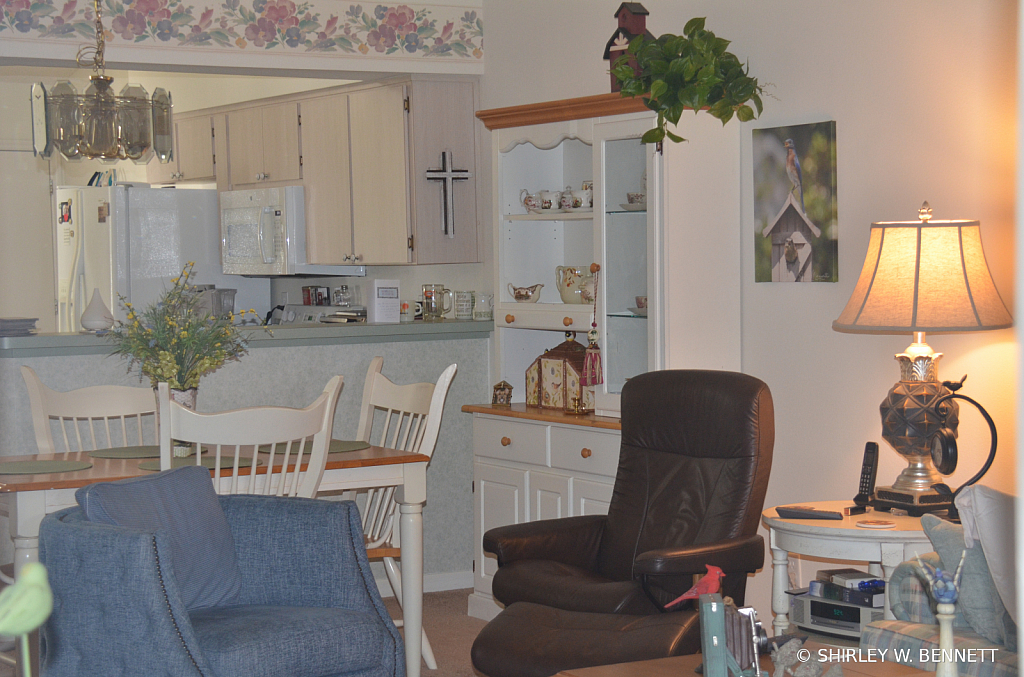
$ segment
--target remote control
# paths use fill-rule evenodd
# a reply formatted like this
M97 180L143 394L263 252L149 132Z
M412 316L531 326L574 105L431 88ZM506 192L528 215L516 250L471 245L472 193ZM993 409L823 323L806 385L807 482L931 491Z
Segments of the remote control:
M864 506L868 505L874 491L878 464L878 445L874 442L867 442L865 448L859 485L858 489L858 493L853 500L857 506Z
M809 506L791 505L793 506L780 506L775 509L780 518L791 519L815 519L838 520L844 519L841 512L816 509Z

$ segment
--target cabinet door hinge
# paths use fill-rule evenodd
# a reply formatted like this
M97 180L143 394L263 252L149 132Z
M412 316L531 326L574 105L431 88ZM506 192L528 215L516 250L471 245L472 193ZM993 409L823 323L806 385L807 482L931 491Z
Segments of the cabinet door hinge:
M216 156L214 153L213 158L213 164L216 165Z
M411 250L415 249L414 248L414 236L409 236L407 239L407 248Z
M214 138L215 138L215 128L213 127L211 127L211 137Z
M302 123L301 118L301 114L298 114L298 124L300 127Z
M475 493L475 481L472 481L471 484L471 493Z
M52 196L54 193L54 182L52 177L50 177L49 180L49 192Z
M410 111L410 99L409 97L405 97L403 106L405 111L408 112Z
M303 157L304 156L300 155L299 160L300 167L303 166Z
M475 574L475 560L473 560L472 563L472 570Z

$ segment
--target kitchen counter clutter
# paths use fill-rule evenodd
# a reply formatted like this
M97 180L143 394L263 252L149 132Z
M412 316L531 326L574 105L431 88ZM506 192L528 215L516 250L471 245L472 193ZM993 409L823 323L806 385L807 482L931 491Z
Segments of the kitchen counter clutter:
M421 322L386 324L351 323L345 324L299 324L272 326L269 333L255 326L248 330L251 349L345 344L468 339L473 338L486 339L494 329L493 321L446 320L439 322ZM0 358L101 354L110 354L112 345L102 336L88 333L41 333L30 336L0 336Z

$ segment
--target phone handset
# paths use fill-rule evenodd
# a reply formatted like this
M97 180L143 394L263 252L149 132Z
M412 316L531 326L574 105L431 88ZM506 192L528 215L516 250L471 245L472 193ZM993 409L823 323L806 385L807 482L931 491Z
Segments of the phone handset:
M878 463L878 444L874 442L867 442L865 448L858 490L858 494L853 499L854 503L859 506L866 506L870 501L874 492Z

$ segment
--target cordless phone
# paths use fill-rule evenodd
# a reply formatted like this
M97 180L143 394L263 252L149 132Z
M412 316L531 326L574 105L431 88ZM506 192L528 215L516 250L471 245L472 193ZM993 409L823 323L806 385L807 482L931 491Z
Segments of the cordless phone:
M853 500L857 506L866 506L871 499L874 491L878 464L878 444L874 442L867 442L865 448L859 486L858 493Z

